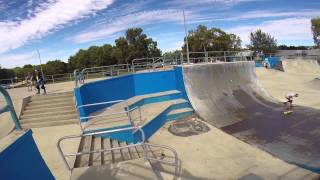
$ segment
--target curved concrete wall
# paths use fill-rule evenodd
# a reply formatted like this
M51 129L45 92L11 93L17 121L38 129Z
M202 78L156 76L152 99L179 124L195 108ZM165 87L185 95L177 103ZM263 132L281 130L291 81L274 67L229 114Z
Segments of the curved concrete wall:
M255 72L255 68L253 62L239 62L235 63L207 64L187 66L183 66L184 81L189 99L193 107L202 118L214 126L221 128L224 131L244 141L259 147L284 160L296 164L313 171L320 172L320 158L319 154L320 150L320 134L315 132L320 132L320 110L307 107L295 106L292 114L284 116L282 112L286 110L283 103L274 101L264 93L263 89L259 86Z
M185 66L183 68L184 81L189 99L195 110L202 118L213 123L216 127L222 127L233 124L242 120L241 115L237 110L245 108L234 98L234 92L239 89L245 89L250 96L255 97L252 95L257 93L253 91L259 91L260 94L263 94L259 87L257 87L257 79L255 73L255 66L254 62L238 62L236 63L204 64Z
M282 61L282 64L285 72L296 73L309 74L307 73L316 74L320 74L320 65L319 63L320 61L309 59L302 59L296 58L298 59L286 59Z

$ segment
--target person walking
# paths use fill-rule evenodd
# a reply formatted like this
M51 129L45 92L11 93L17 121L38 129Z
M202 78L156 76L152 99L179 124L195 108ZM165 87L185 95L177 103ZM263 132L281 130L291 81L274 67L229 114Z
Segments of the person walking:
M44 78L42 77L41 72L40 74L38 70L35 70L35 77L36 83L36 87L38 91L37 90L37 94L40 94L40 88L43 89L43 93L44 95L46 94L46 90Z
M33 81L33 75L29 72L26 77L25 79L27 87L28 92L29 91L32 91Z

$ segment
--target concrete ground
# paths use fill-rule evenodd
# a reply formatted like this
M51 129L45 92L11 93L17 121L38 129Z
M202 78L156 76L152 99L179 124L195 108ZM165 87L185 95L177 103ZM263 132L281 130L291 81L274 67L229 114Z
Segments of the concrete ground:
M33 136L42 156L51 171L56 178L57 179L69 179L70 173L65 166L59 154L57 149L56 144L59 138L63 136L80 133L80 129L79 125L68 125L64 126L60 126L40 128L36 128L32 129L33 133ZM11 97L16 111L19 117L22 105L22 99L29 96L35 95L36 91L29 91L25 88L15 88L13 89L9 89L8 91ZM4 138L12 129L13 129L14 125L8 112L0 115L0 144ZM74 87L74 81L70 82L67 82L47 85L47 93L57 93L61 92L72 91ZM64 147L66 151L76 152L80 140L71 141L68 145ZM0 102L1 108L5 102L4 101L3 97L1 97Z
M64 136L80 134L81 130L78 124L73 125L57 126L52 127L36 128L32 129L34 139L42 156L50 170L54 176L58 180L65 180L70 179L71 171L68 170L64 163L60 154L59 153L56 145L58 141L58 139ZM75 140L66 141L62 144L62 148L65 153L76 153L81 139L73 139ZM68 162L69 162L72 168L75 158L70 158Z
M36 94L36 91L28 91L26 87L21 87L23 88L17 88L9 89L8 92L10 95L14 105L15 110L17 114L17 116L19 116L21 111L22 105L22 99ZM11 119L11 117L9 113L5 113L0 115L0 139L5 136L13 129L14 125ZM48 94L53 93L57 93L61 92L72 91L74 87L74 82L72 81L70 82L58 83L54 84L50 84L46 86ZM1 95L0 98L0 107L2 107L5 103L4 99Z
M287 93L292 92L299 93L299 97L294 99L294 104L316 108L320 108L320 95L319 90L313 88L309 86L309 82L320 76L314 72L314 74L306 73L284 72L276 70L270 69L261 68L257 68L256 72L261 85L267 92L271 96L280 101L285 101L284 97Z
M309 171L287 163L257 148L243 142L230 135L223 132L219 129L207 124L211 129L209 132L193 136L185 137L178 137L168 132L168 127L164 127L149 139L151 143L167 145L175 149L177 152L181 161L181 179L236 179L254 177L262 179L312 179L318 175Z
M28 91L26 87L20 87L22 88L17 88L9 89L8 91L10 95L14 105L15 110L17 114L17 116L19 116L21 111L22 105L22 99L27 97L29 96L36 95L36 91L35 90L31 91ZM75 82L73 81L68 81L70 82L66 82L51 84L46 85L47 92L48 94L55 93L71 91L73 91L73 90L75 86ZM11 132L14 127L14 123L12 122L11 117L9 113L5 113L0 115L0 139L5 136L10 132ZM3 107L5 103L4 99L0 94L0 107ZM98 78L96 79L90 79L85 82L90 82L100 80L104 78Z
M230 135L223 132L219 129L207 124L212 129L208 132L193 136L185 137L178 137L168 132L168 126L164 127L150 139L150 143L163 144L175 148L182 163L182 179L235 179L239 178L248 179L252 178L261 179L312 179L318 175L309 171L287 163L257 148L243 142ZM310 81L317 76L314 74L307 74L303 75L294 73L287 73L259 68L257 68L257 75L262 85L270 95L279 100L283 101L285 93L292 92L298 92L301 96L296 99L294 103L316 108L320 108L320 93L316 90L306 86L305 83ZM57 140L62 136L81 133L78 125L68 125L62 126L33 129L33 135L43 158L54 175L58 179L70 179L70 173L66 168L57 150L56 145ZM33 94L36 92L29 92L24 88L18 88L9 90L17 112L20 112L22 102L22 98ZM69 82L46 86L49 93L60 92L73 90L74 86L74 82ZM0 139L10 131L13 125L8 115L0 116ZM64 147L67 152L76 152L78 141L74 141ZM0 99L1 105L4 99Z
M319 178L319 175L291 164L287 163L282 160L275 157L266 152L244 142L224 132L217 128L207 124L211 129L209 132L198 135L186 137L178 137L168 132L168 126L163 128L149 139L151 143L157 143L173 147L177 151L182 162L181 179L243 179L249 178L262 179L308 179ZM317 74L309 73L284 72L261 68L257 68L256 72L259 80L263 88L265 88L266 92L279 101L284 101L284 95L290 92L296 92L301 95L293 101L296 104L316 108L320 108L320 95L319 90L313 89L305 84L317 77Z

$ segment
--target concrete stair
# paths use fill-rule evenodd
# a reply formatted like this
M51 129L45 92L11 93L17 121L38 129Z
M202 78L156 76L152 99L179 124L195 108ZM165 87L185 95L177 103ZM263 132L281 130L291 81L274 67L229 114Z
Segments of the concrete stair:
M108 164L101 166L94 166L82 167L73 169L71 175L70 180L121 180L152 180L159 179L154 172L154 171L149 162L144 160L145 159L136 159L138 160L130 161L125 161L117 163Z
M168 113L167 116L167 120L172 121L172 120L176 120L184 118L184 117L192 115L194 112L194 110L192 108L188 107L184 108L182 108L173 110Z
M117 179L119 169L114 171L114 167L120 167L130 165L130 169L137 169L132 172L125 172L124 174L128 173L128 179L135 179L134 173L140 174L138 179L172 179L175 175L174 166L164 164L158 161L152 160L144 160L144 151L141 145L130 147L124 147L133 144L108 138L103 138L99 136L85 136L81 138L80 144L78 149L78 153L83 152L96 151L113 148L121 148L116 150L110 150L106 151L80 155L76 156L71 178L72 179L85 179L84 177L92 179ZM164 149L151 147L147 145L145 151L150 158L162 160L168 162L173 162L175 158L169 154L172 154ZM127 179L127 178L121 177L121 179ZM96 173L100 173L97 177Z
M58 93L43 95L38 95L30 97L30 102L26 105L20 117L20 121L22 128L26 129L35 128L54 126L58 126L70 124L74 124L79 122L77 113L74 106L73 92L66 92L62 93Z
M120 148L128 145L130 145L133 143L128 143L123 141L119 141L115 139L107 138L103 138L99 136L85 136L81 139L78 151L79 153L104 149L117 148L122 149L113 150L102 152L87 154L80 155L76 156L74 167L75 168L91 166L99 166L103 165L116 163L138 159L143 158L143 150L142 146L129 147L129 148ZM161 154L159 150L146 151L150 156L154 157L160 153Z

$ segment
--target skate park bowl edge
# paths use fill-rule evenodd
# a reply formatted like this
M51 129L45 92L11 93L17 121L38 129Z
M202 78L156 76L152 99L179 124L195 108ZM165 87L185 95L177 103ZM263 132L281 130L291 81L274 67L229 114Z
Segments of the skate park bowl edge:
M320 172L320 111L309 107L295 106L292 113L289 115L282 114L286 109L283 102L279 102L269 96L259 84L258 80L255 73L255 66L254 62L238 62L234 63L200 64L183 66L183 77L186 90L189 99L196 112L202 119L239 139L262 149L279 158L315 172Z

